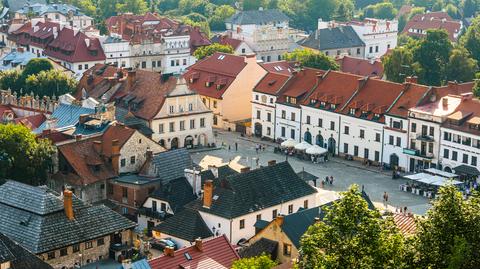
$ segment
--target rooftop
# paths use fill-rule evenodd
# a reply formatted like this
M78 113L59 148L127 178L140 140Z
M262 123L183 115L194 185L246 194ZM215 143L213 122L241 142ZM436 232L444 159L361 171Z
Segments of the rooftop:
M7 269L54 269L50 265L44 262L36 256L27 250L23 247L13 241L6 236L0 233L0 264L10 262L10 267Z
M337 26L339 27L326 28L317 30L311 34L304 40L300 42L300 45L306 47L318 50L326 50L343 48L364 47L365 45L364 43L356 33L351 26Z
M165 235L171 236L185 240L189 242L194 242L198 238L205 239L214 236L205 222L198 212L194 210L186 208L186 209L174 214L172 217L168 218L163 222L152 229Z
M366 59L357 58L345 55L345 56L336 59L336 61L339 65L342 72L350 73L362 76L375 76L381 78L383 77L383 66L380 60L373 60L373 61Z
M242 11L235 14L226 20L226 23L231 23L237 25L242 25L255 24L259 25L271 23L281 22L291 20L284 13L277 9L267 9L263 10L252 10Z

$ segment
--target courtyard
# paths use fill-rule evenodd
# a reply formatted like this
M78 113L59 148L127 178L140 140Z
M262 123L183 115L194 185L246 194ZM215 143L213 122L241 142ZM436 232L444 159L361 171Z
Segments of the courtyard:
M334 176L334 181L332 185L325 184L324 189L335 191L343 191L353 184L363 186L365 191L370 197L373 202L382 203L385 190L389 196L389 206L398 207L407 207L412 213L423 215L430 206L428 199L423 197L401 191L398 186L407 181L404 179L392 179L390 171L382 171L377 167L364 167L361 163L338 158L334 158L325 163L315 164L308 161L300 160L294 157L289 157L288 161L297 173L303 170L323 179L327 176ZM259 166L265 166L269 160L275 160L279 162L287 160L286 156L282 154L274 153L274 144L250 137L241 137L239 133L221 131L217 131L216 143L222 149L192 153L193 160L197 163L206 155L216 156L221 158L226 162L233 159L237 156L241 156L241 163L245 165L249 166L253 169L257 168L257 157ZM256 151L256 144L265 145L265 150ZM235 150L235 143L238 143L238 150ZM316 187L320 186L318 181Z

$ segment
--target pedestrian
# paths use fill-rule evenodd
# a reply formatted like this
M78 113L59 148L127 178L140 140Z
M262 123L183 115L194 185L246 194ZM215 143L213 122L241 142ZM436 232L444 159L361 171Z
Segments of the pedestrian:
M386 209L388 205L388 195L386 191L385 190L383 197L383 199L384 203Z
M330 185L333 185L333 180L334 180L333 176L330 176Z
M326 184L329 184L329 176L326 176L325 181Z
M259 158L257 156L256 161L256 165L258 168L259 164Z
M404 209L403 213L404 211L404 214L407 214L407 206L405 206Z
M258 149L259 151L258 147L258 144L256 144L255 147L256 152L258 155Z
M238 151L238 144L239 143L235 142L235 150Z
M231 145L229 143L228 147L228 151L232 150L231 149Z

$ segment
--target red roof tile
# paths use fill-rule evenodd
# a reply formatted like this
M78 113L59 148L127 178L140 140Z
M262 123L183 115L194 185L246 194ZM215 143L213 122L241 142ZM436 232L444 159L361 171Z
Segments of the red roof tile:
M290 76L285 75L277 73L267 73L259 82L255 87L253 91L263 93L274 95L278 94L283 85L286 83Z
M247 64L244 56L238 56L222 53L216 53L200 61L189 67L187 72L184 74L184 78L188 81L188 87L192 90L202 95L208 96L213 98L220 99L231 84ZM224 84L222 87L218 84L221 80ZM213 84L207 87L207 82L211 82Z
M391 108L388 112L389 115L393 115L405 118L407 118L408 114L408 110L416 106L423 100L427 97L430 87L422 85L416 84L405 84L404 91L400 97Z
M269 72L274 73L278 73L286 75L291 75L294 69L294 65L290 62L284 61L276 61L278 62L274 62L260 63L260 64L263 68Z
M47 22L38 22L35 26L31 27L28 33L30 37L30 41L29 44L44 48L46 45L54 39L54 33L60 31L60 25L57 23L49 21L45 21Z
M180 249L174 252L174 257L170 256L164 255L149 261L149 263L152 269L215 269L231 268L234 261L240 258L229 242L225 235L212 239L203 241L203 251L199 251L195 246L192 246ZM185 254L188 253L191 259L187 260Z
M294 73L282 89L280 97L277 100L277 102L282 103L286 101L288 96L297 98L296 102L299 106L303 100L302 98L306 97L306 94L310 92L316 85L318 81L318 77L323 75L326 72L318 69L307 68L306 68Z
M46 119L46 116L43 114L38 114L36 115L29 116L18 118L17 118L14 120L16 124L20 124L30 129L31 130L37 129Z
M458 115L461 120L450 120L450 116L442 125L442 127L453 129L457 131L460 131L473 134L478 136L480 135L480 131L478 128L478 122L480 122L480 100L472 96L471 94L467 95L460 96L463 100L460 104L452 115Z
M424 37L424 34L420 34L415 32L409 32L409 29L415 30L418 29L424 30L433 29L444 29L448 32L450 40L455 41L455 34L460 34L461 24L459 21L455 21L449 16L444 12L431 12L433 13L421 14L417 14L410 19L407 23L402 33L412 36Z
M230 45L234 50L238 48L238 47L243 41L241 40L232 38L225 35L221 35L214 38L211 40L215 43L218 43L222 45Z
M341 71L358 75L365 76L376 76L381 78L383 75L383 66L381 61L377 60L371 61L367 59L356 58L348 56L344 56L344 57L336 59L336 62L339 64Z

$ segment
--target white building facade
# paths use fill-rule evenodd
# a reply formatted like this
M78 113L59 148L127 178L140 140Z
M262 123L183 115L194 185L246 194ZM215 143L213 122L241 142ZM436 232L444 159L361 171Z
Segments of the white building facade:
M349 23L363 42L365 43L365 58L379 58L385 54L389 49L394 49L397 45L398 25L398 21L394 20L383 20L377 19L367 18L362 22L353 22Z

